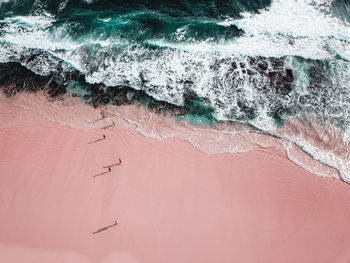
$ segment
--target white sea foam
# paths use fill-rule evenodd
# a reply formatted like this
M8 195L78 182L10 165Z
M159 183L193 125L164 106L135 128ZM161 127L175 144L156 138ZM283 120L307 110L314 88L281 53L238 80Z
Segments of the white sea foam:
M83 1L89 4L90 4L96 1L94 0L85 0Z
M300 151L295 154L295 149L292 149L290 142L296 145L306 153L310 155L314 159L338 171L342 179L350 183L350 141L341 129L337 128L334 122L329 121L326 125L318 122L314 116L314 118L298 116L290 120L282 127L271 131L271 133L281 138L286 142L284 146L289 154L290 158L299 165L314 173L313 168L314 164L304 158L301 158L302 152Z
M18 51L22 51L25 49L52 50L61 49L68 50L76 47L81 45L65 39L57 39L50 34L49 30L55 20L55 19L52 15L45 13L45 14L34 16L18 16L6 18L1 21L7 25L2 28L2 34L1 40L10 44L11 44L13 49L21 49ZM57 30L56 35L60 35L60 30L66 30L62 27Z
M343 40L349 40L349 28L345 26L343 22L334 17L328 16L324 14L317 9L302 0L275 0L267 10L262 10L259 14L243 13L243 19L234 20L232 23L245 31L247 35L264 35L277 36L275 35L289 36L295 38L309 38L313 39L320 38L335 38Z
M342 158L338 156L332 151L328 151L320 150L319 147L314 146L310 144L306 141L299 141L294 138L293 137L294 142L305 152L313 157L313 159L314 159L335 169L339 172L342 179L348 183L350 183L350 160L349 156ZM308 167L302 164L300 165L308 170ZM299 164L298 162L295 163ZM309 169L312 168L311 166Z
M295 55L302 56L308 58L320 59L333 56L333 54L326 50L325 46L336 42L343 41L350 42L350 27L344 22L333 16L324 14L321 7L328 6L329 1L318 1L316 5L314 1L300 0L275 0L266 10L262 10L257 14L243 13L243 19L228 19L218 24L227 26L235 25L244 31L246 36L238 39L238 48L244 44L243 53L248 45L248 53L251 45L261 51L268 50L275 53L274 56ZM270 47L266 43L270 43Z
M0 8L2 4L8 3L12 0L0 0Z
M205 41L189 43L184 42L180 43L175 43L159 39L149 40L149 43L159 46L183 50L190 52L218 52L233 55L274 57L295 56L299 56L312 59L319 59L332 58L336 54L344 54L347 58L350 38L350 27L344 22L329 14L325 14L322 10L329 9L330 1L285 0L276 0L265 10L261 10L258 14L246 13L242 14L243 18L237 19L228 18L224 21L217 22L219 25L228 26L234 25L241 29L245 32L245 36L237 38L233 40L228 40L223 43L213 43L207 40ZM182 40L187 29L186 27L182 27L174 34L178 40ZM328 46L334 47L335 54L332 49L327 49Z

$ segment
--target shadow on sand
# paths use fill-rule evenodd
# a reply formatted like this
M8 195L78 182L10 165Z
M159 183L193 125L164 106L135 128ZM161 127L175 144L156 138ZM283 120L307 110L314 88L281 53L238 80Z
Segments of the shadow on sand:
M103 140L106 138L100 138L100 139L93 141L87 143L90 144L98 142Z
M93 176L93 177L97 177L111 172L112 171L105 171L107 172L103 172L99 174ZM108 166L107 168L109 168Z
M108 168L106 169L116 166L120 166L121 163L117 162L119 163L117 163L111 165L101 167L103 168Z
M92 233L93 234L97 234L110 228L117 225L118 224L114 224L101 228L98 230Z

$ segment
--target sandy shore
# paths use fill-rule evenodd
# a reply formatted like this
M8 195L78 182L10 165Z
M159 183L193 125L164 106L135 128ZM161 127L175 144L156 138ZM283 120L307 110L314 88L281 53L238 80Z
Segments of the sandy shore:
M288 160L284 154L271 148L253 150L247 153L227 154L205 154L184 141L175 138L162 140L146 138L131 129L84 130L66 127L41 118L37 113L19 109L7 108L3 105L1 109L1 120L9 122L26 111L27 118L1 127L0 135L0 262L47 262L103 262L134 263L255 262L341 263L350 262L350 187L342 181L313 175ZM101 167L116 163L121 156L123 165L112 167L111 173ZM104 132L106 139L90 143L101 138ZM120 221L118 225L113 225L116 218Z

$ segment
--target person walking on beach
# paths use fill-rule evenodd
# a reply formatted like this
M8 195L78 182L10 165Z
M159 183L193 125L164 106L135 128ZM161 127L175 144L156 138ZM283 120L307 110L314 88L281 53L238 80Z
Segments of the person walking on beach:
M120 157L119 159L119 164L117 165L121 165L122 161Z
M119 221L117 220L115 220L115 225L118 225L119 223Z
M109 166L108 171L111 172L111 168Z
M103 139L107 138L106 137L105 133L104 135L103 133Z

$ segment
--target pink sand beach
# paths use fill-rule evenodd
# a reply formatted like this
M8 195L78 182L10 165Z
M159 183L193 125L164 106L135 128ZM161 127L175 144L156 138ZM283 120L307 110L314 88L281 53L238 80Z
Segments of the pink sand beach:
M350 186L338 179L317 176L308 172L287 159L285 154L271 147L254 149L245 153L227 154L206 154L180 139L172 138L160 140L145 137L131 129L79 129L61 125L41 117L35 112L25 109L9 107L3 101L1 105L0 155L0 262L9 263L62 263L98 263L169 263L242 262L350 263ZM102 167L117 163L119 156L124 162L111 168L111 172ZM101 138L104 133L105 139L88 144ZM115 220L119 221L119 225L114 225Z

